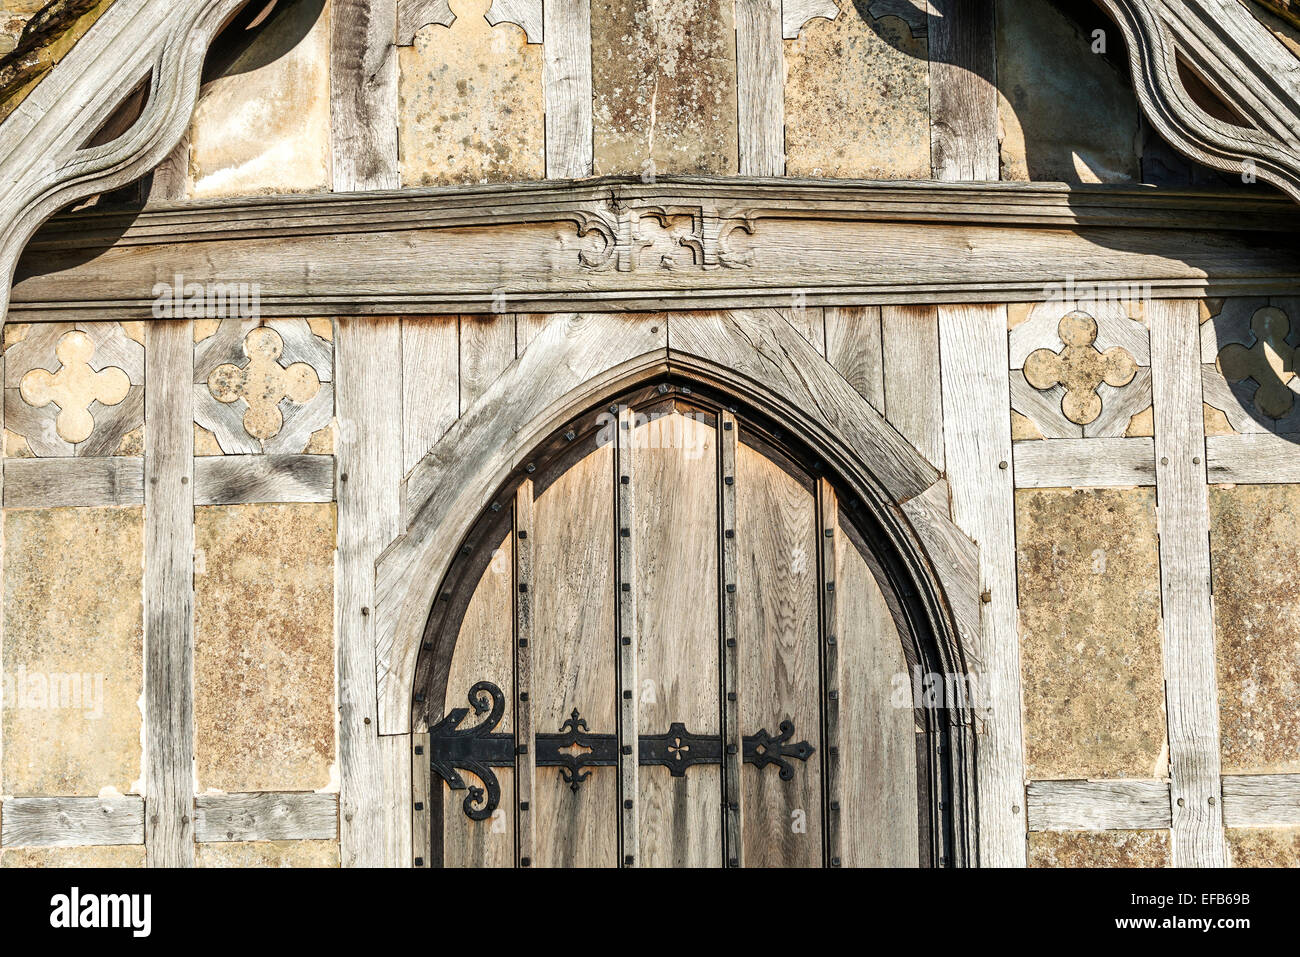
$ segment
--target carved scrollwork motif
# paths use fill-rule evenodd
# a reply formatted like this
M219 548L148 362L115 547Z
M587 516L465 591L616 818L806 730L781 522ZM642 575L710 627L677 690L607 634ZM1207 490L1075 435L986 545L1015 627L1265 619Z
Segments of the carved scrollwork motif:
M595 270L613 269L619 272L631 272L646 268L673 269L689 264L701 269L728 268L747 268L753 264L752 253L732 248L731 237L738 229L752 236L755 231L754 216L745 212L724 211L709 207L632 206L616 201L607 207L577 211L578 237L598 236L602 244L596 249L583 248L579 252L579 261L584 267ZM689 263L677 254L680 249L690 252Z

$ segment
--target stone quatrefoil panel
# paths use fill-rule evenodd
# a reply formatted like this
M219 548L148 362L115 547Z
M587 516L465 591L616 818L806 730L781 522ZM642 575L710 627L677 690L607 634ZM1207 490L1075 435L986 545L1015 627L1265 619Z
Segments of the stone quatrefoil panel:
M195 350L195 420L199 426L211 433L223 454L302 453L308 446L314 432L328 427L333 418L332 343L314 333L307 320L252 320L232 318L223 320L212 335L200 339Z
M143 422L144 354L140 324L125 325L114 322L43 323L7 328L4 358L6 455L43 457L141 455L140 432Z
M1202 379L1205 405L1223 414L1216 425L1207 411L1207 427L1212 435L1225 432L1248 433L1274 432L1291 434L1300 433L1300 381L1295 370L1300 351L1300 298L1235 298L1207 304L1202 313L1201 338Z
M1106 300L1083 303L1047 302L1030 307L1024 321L1013 321L1010 340L1012 410L1029 421L1028 430L1043 438L1113 437L1151 434L1140 414L1150 409L1149 331L1143 322L1130 317L1128 303Z

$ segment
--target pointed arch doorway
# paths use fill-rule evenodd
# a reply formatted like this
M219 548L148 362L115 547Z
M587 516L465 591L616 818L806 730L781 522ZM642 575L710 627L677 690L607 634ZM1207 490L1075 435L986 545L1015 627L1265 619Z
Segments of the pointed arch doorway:
M870 513L812 450L772 420L686 378L666 377L601 403L547 438L475 522L437 593L421 645L413 698L416 852L429 866L932 866L953 862L952 777L942 745L950 715L913 706L912 675L935 664L933 640L904 566Z

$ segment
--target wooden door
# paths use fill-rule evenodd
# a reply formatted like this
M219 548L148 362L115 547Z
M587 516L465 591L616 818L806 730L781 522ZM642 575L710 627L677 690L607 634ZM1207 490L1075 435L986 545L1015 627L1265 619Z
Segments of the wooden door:
M544 445L514 488L503 490L461 550L430 618L416 689L417 846L430 866L913 866L932 863L926 837L930 788L913 702L897 690L912 685L898 609L870 541L844 513L833 481L776 429L683 386L664 384L587 413Z

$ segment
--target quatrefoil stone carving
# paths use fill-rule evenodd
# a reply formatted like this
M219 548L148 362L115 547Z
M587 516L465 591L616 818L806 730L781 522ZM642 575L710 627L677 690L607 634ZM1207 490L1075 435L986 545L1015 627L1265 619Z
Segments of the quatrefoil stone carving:
M1253 401L1261 413L1271 418L1282 418L1291 412L1295 396L1288 384L1295 378L1296 348L1286 342L1291 323L1285 313L1275 307L1265 307L1256 311L1251 318L1251 328L1256 341L1250 348L1234 342L1224 346L1218 356L1219 367L1225 379L1235 383L1249 378L1259 384Z
M320 389L320 380L314 369L306 363L298 362L285 367L278 362L283 350L283 339L272 329L260 326L247 334L243 348L249 362L244 368L228 363L217 366L209 376L208 387L215 400L229 404L243 398L249 405L242 422L249 435L261 440L270 439L279 433L283 425L283 416L278 405L286 398L296 404L304 404L314 397Z
M44 369L35 369L27 373L20 382L20 396L29 405L39 409L53 402L60 409L55 424L58 434L64 441L75 444L85 441L94 430L95 422L90 410L91 404L96 401L106 406L116 405L125 399L130 389L130 381L126 372L114 366L97 371L89 363L95 352L95 345L84 332L74 331L61 336L54 353L62 366L53 374Z
M1116 346L1102 352L1095 347L1098 330L1096 321L1085 313L1073 312L1062 318L1058 326L1058 334L1065 347L1058 353L1045 348L1036 350L1025 359L1023 371L1028 384L1041 391L1047 391L1059 385L1066 388L1061 410L1069 420L1079 425L1087 425L1095 421L1102 412L1102 400L1097 390L1102 383L1119 388L1132 381L1138 369L1134 358L1126 349Z

